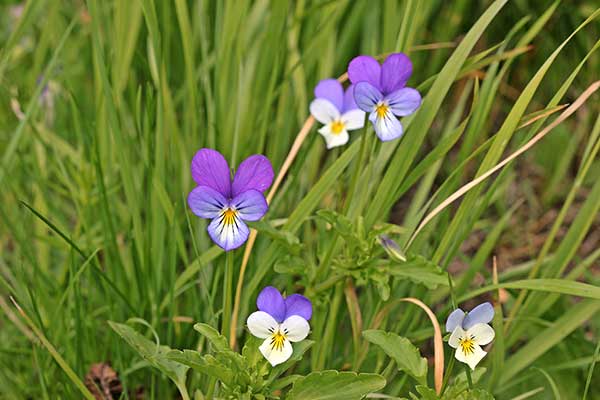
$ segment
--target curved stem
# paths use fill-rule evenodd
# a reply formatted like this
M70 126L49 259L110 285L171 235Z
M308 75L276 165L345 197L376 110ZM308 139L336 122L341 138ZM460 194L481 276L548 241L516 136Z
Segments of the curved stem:
M223 302L222 325L221 334L225 336L230 332L229 330L231 322L231 313L232 295L233 273L233 251L226 252L226 261L223 284Z

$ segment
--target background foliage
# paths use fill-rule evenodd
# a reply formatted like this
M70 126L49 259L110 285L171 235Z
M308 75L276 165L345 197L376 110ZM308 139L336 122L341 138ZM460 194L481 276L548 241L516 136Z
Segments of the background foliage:
M370 343L377 328L404 336L431 359L431 325L420 309L394 300L408 295L423 300L444 320L451 308L447 271L451 274L455 297L469 309L474 300L496 299L495 340L478 385L498 397L579 398L589 382L588 398L600 397L600 388L590 373L598 354L600 206L600 109L597 95L529 152L435 217L407 248L407 241L424 215L462 185L488 169L535 134L559 105L571 102L598 78L600 29L595 1L460 1L418 0L370 2L364 1L76 1L38 0L0 5L0 308L0 392L3 398L80 398L76 380L83 380L91 364L110 360L129 396L136 390L156 400L175 396L175 388L160 371L148 366L106 322L130 320L137 332L172 348L208 351L208 343L193 328L195 321L218 327L221 310L224 255L205 234L206 222L191 215L184 201L193 184L188 170L191 157L201 146L219 149L233 166L252 153L267 154L278 172L307 114L313 86L322 78L342 75L353 56L405 51L413 58L415 72L409 83L426 96L419 113L403 120L407 132L401 140L386 144L369 141L367 162L359 163L360 132L347 147L328 152L315 130L308 136L259 230L246 275L238 327L241 348L247 337L243 324L260 289L267 284L309 296L315 306L310 348L293 370L294 375L329 369L379 373L388 381L382 392L392 396L431 395L414 385L433 382L432 374L413 376ZM386 258L375 237L385 230L408 252L407 265ZM491 256L498 255L499 283L520 282L501 290L482 289L493 283ZM188 386L206 391L215 382L199 373L188 378ZM318 373L289 392L290 399L310 389L306 381L327 381L329 373ZM596 285L591 296L570 285L574 280ZM9 301L11 295L22 308L28 322ZM542 117L524 129L519 126L536 115ZM234 252L235 266L241 263L242 251ZM349 187L356 173L359 191Z

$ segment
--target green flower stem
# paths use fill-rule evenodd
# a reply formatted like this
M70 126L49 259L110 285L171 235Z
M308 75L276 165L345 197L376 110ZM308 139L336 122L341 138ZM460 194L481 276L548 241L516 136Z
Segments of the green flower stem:
M181 395L182 399L183 400L190 400L190 397L186 387L185 383L180 383L176 385Z
M473 390L473 384L472 380L470 367L466 364L465 365L465 370L468 383L469 387L469 389Z
M440 396L442 396L447 388L447 385L452 372L453 368L455 364L455 358L451 357L446 371L444 375L444 381L443 379L442 389L440 393Z
M312 370L323 370L325 365L327 354L332 351L334 335L337 333L337 318L343 294L343 282L339 282L336 286L332 302L329 311L328 320L330 321L326 326L322 342L321 340L320 350L318 354L318 359L315 368Z
M355 166L353 176L352 176L348 192L344 206L344 214L348 213L353 198L355 194L359 176L363 170L362 167L368 160L367 159L368 150L370 146L368 146L370 136L368 133L369 122L368 119L368 114L365 114L365 121L363 131L360 139L361 141L358 163Z
M226 260L224 276L223 287L223 304L222 323L221 334L227 337L229 334L229 330L231 322L232 306L232 302L233 270L233 251L226 252Z

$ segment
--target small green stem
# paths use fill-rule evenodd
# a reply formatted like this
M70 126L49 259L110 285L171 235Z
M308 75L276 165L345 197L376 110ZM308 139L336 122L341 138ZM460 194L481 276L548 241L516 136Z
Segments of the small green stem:
M321 344L316 367L315 370L323 370L328 352L327 350L331 351L333 346L333 338L337 331L337 317L341 302L343 293L343 282L339 282L336 287L333 299L329 311L328 320Z
M355 166L354 172L351 180L348 192L344 206L344 214L347 214L351 203L351 201L355 194L357 183L367 156L367 152L369 139L368 130L369 125L368 116L366 113L365 118L364 128L360 139L361 141L359 157L357 164Z
M453 368L455 364L455 359L456 358L452 357L449 362L448 365L446 372L445 371L442 387L442 389L440 393L440 396L442 396L447 388L447 385L451 375Z
M473 384L472 380L470 367L466 364L465 365L465 370L468 383L470 391L471 390L473 389Z
M186 387L185 382L184 382L180 384L176 384L177 387L182 397L182 400L190 400L190 397Z
M233 251L226 252L226 260L224 276L223 287L223 304L222 323L221 334L227 337L229 334L229 330L231 322L232 306L232 302L233 270Z

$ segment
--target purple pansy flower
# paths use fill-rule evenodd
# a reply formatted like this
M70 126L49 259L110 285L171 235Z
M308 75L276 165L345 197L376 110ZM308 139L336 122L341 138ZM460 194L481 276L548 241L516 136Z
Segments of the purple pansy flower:
M453 311L449 316L446 322L446 331L452 332L448 342L450 346L456 349L455 358L460 361L467 364L473 369L487 354L481 347L490 343L495 338L495 333L492 327L488 323L493 319L494 311L493 306L488 302L479 305L467 313L459 308Z
M403 127L395 116L406 116L414 113L421 103L421 96L417 90L405 86L412 73L412 63L407 55L403 53L396 53L388 56L382 65L371 56L358 56L349 63L348 70L348 76L354 87L354 98L359 108L366 112L370 113L369 120L373 123L377 136L383 141L389 141L400 137L403 133Z
M324 137L328 149L346 144L349 139L348 131L362 128L364 125L364 119L365 113L359 109L354 100L354 88L351 84L345 92L340 82L335 79L326 79L320 81L314 89L315 98L310 105L310 112L317 121L325 125L319 129L319 133Z
M268 286L261 291L257 299L257 306L259 311L252 313L247 320L247 327L253 335L261 339L265 339L259 349L263 355L273 367L288 360L291 356L293 351L291 342L299 342L306 338L310 329L308 322L312 315L312 303L305 297L298 294L293 294L285 298L281 294L275 287Z
M264 155L253 155L244 160L239 166L232 181L228 163L219 152L211 149L203 148L196 153L191 164L191 173L198 186L189 193L188 203L193 213L199 217L212 219L207 229L211 238L215 243L226 251L239 247L247 240L249 233L249 228L243 221L257 221L268 211L268 205L263 193L272 184L274 173L270 162Z

